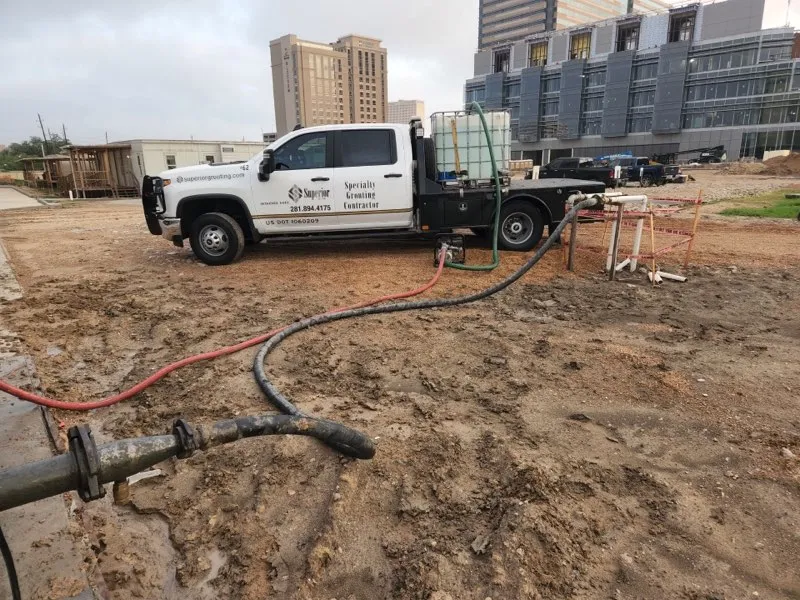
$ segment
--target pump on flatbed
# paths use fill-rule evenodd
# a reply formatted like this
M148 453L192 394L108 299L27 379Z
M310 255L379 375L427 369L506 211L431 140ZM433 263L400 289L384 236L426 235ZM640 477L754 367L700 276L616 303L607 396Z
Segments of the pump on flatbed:
M187 237L197 258L210 265L228 265L240 256L246 244L285 237L351 237L406 234L411 235L449 233L458 228L468 228L478 233L491 230L497 205L493 179L443 175L437 167L434 139L424 136L421 120L414 120L408 125L380 124L333 125L294 130L271 144L262 153L244 162L177 168L144 178L142 197L146 222L151 233L163 236L180 247ZM526 251L540 243L545 225L551 230L564 216L565 201L576 192L591 194L605 191L603 183L568 179L510 181L503 177L499 245L502 249Z

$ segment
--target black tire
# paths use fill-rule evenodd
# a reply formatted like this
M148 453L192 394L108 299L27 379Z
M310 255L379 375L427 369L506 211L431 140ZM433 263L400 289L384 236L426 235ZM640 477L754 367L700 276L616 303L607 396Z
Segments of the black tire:
M438 179L437 174L435 150L435 144L431 138L424 138L423 144L425 155L425 166L427 178L434 181Z
M197 258L206 264L214 266L230 264L240 258L245 246L245 239L241 226L229 215L222 213L205 213L196 218L191 225L190 240L191 247Z
M647 175L643 175L640 180L640 183L641 187L650 187L653 183L651 176Z
M516 200L504 204L501 209L500 220L500 230L498 238L498 244L503 250L522 251L527 251L535 247L542 238L544 227L544 218L539 209L531 203L523 200Z

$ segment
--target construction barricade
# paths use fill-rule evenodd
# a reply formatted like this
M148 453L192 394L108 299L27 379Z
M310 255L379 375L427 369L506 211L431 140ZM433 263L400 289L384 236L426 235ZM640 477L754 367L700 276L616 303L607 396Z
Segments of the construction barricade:
M661 198L652 198L642 195L627 195L612 193L606 195L606 203L602 210L581 211L565 233L562 243L568 235L569 243L563 244L567 268L572 271L576 263L576 252L605 257L604 268L611 280L615 280L616 274L627 268L634 273L641 263L646 264L648 276L653 283L660 283L662 278L686 281L684 276L659 271L658 262L685 248L682 264L684 270L688 268L698 231L702 201L702 191L695 199ZM691 219L677 217L676 213L693 208Z

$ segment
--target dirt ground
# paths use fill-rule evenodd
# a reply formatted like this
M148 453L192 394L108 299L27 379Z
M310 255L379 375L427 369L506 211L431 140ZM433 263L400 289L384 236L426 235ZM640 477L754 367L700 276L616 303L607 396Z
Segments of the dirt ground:
M386 599L455 600L576 598L681 598L691 600L800 598L797 558L800 554L800 314L800 223L763 224L721 218L704 220L688 282L651 288L638 273L608 283L599 272L600 257L580 252L576 274L565 274L560 250L552 252L520 282L496 297L467 307L379 316L331 324L290 337L267 361L280 389L306 411L352 425L377 439L373 461L347 461L308 438L252 439L161 465L164 474L132 485L132 504L116 507L108 499L83 506L76 512L88 540L86 567L105 598ZM222 268L205 267L184 250L148 234L138 206L96 201L63 208L13 211L0 215L0 233L26 296L0 308L0 315L22 338L48 395L73 400L99 398L129 386L170 361L240 340L327 308L417 286L432 276L432 247L424 242L293 245L249 247L240 263ZM255 349L176 372L127 403L86 414L56 412L65 425L89 420L101 440L162 433L178 415L202 424L237 415L272 412L250 374ZM446 271L431 297L477 290L511 272L526 257L504 253L502 268L490 274ZM488 251L469 249L468 262L485 260Z

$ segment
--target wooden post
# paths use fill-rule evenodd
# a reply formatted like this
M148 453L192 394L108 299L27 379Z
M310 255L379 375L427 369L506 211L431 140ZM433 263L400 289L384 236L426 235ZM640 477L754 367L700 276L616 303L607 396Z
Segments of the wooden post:
M654 222L654 216L651 208L649 220L650 222L651 252L651 280L654 288L656 284L655 276L656 274L656 258Z
M695 206L695 213L693 223L691 237L687 249L683 267L685 271L688 267L693 249L700 217L700 209L702 202L702 189L698 194L698 200Z
M85 180L85 162L82 158L83 152L77 154L77 161L80 174L80 191L76 190L78 197L86 198L86 193L85 189L86 185Z
M569 247L568 256L568 261L567 265L568 271L574 271L574 256L577 240L578 213L576 213L573 218L571 224Z
M112 180L110 164L109 159L109 152L108 148L104 148L102 152L103 158L103 166L107 184L110 189L112 197L116 198L117 196L116 192L114 188Z
M616 267L623 220L624 204L620 203L617 213L617 219L613 233L613 240L611 256L611 263L609 269L609 280L614 282L616 274Z
M458 142L456 119L451 119L451 128L452 138L454 149L454 154L456 170L456 178L460 177L461 173L461 167L459 151Z

